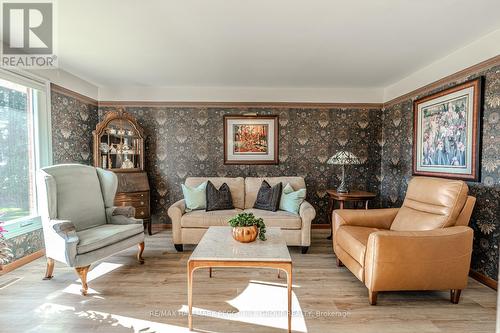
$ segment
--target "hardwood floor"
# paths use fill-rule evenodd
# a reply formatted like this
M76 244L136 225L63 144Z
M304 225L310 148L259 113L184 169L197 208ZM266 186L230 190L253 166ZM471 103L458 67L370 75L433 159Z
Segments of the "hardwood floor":
M147 237L144 254L145 264L140 266L135 258L136 246L92 266L88 279L89 293L86 298L78 294L79 286L74 270L56 262L53 280L42 281L45 271L45 259L41 258L14 271L0 277L0 332L187 332L187 298L186 263L193 247L187 247L183 253L177 253L172 243L170 229ZM295 314L292 323L293 330L299 332L352 332L356 333L373 332L495 332L496 292L470 278L468 288L462 292L460 303L456 305L450 303L448 290L440 292L399 292L379 293L377 306L369 306L366 288L344 267L337 267L328 236L329 230L314 229L313 242L307 254L300 254L300 248L290 248L294 266L294 296L293 311L304 311L301 315ZM239 269L213 269L213 277L209 279L208 270L196 271L194 279L194 307L198 312L193 321L196 332L285 332L286 325L286 281L283 273L279 279L275 270Z

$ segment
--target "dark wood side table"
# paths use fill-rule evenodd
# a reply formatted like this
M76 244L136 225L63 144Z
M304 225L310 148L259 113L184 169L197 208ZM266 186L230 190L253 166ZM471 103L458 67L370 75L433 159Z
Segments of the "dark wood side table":
M340 209L344 209L344 202L348 201L355 202L364 202L364 208L368 210L368 204L370 200L376 197L375 193L364 191L351 191L347 193L340 193L335 190L327 190L328 198L329 202L328 207L328 218L331 229L331 233L328 239L332 239L333 234L332 215L333 210L335 205L335 201L339 201Z

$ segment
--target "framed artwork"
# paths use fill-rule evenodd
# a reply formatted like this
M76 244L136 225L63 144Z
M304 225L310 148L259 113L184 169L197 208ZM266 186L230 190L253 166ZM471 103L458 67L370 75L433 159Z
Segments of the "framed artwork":
M475 181L479 180L480 162L480 129L482 97L482 78L477 78L429 96L414 101L414 132L413 155L413 175L420 175L442 177Z
M278 164L278 115L264 115L260 116L254 115L250 116L228 115L224 117L224 164Z

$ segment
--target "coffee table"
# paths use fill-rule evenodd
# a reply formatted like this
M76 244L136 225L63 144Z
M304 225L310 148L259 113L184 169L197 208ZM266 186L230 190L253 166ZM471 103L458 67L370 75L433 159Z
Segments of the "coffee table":
M292 290L292 261L286 243L282 234L280 228L267 228L266 237L266 241L257 240L251 243L242 243L238 242L232 238L232 227L220 226L222 227L211 227L207 230L202 239L193 252L190 257L187 264L188 284L188 324L189 330L192 330L192 317L193 295L192 291L194 271L200 268L227 267L246 267L271 268L285 271L287 275L288 307L288 332L291 332L291 312Z

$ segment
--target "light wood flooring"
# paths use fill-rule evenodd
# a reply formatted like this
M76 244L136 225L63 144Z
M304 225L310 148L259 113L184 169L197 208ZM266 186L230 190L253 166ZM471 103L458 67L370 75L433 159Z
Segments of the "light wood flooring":
M92 266L94 271L89 274L89 294L86 298L78 294L79 285L74 270L56 262L53 281L42 281L45 267L44 257L0 277L0 332L142 332L187 332L187 319L185 312L187 302L186 283L186 262L191 252L192 246L182 253L176 253L171 240L171 230L166 230L146 238L145 265L140 265L134 260L135 248L131 248ZM435 292L396 292L380 293L377 306L368 305L366 288L345 267L337 268L330 241L326 240L327 230L315 229L313 233L312 246L307 254L302 255L299 248L290 248L294 264L294 279L293 330L299 332L396 332L400 333L409 332L494 332L496 312L496 292L472 279L457 306L449 302L449 291ZM223 268L214 270L213 277L208 278L208 269L195 272L194 293L194 306L198 314L194 316L194 330L200 332L286 332L286 290L284 277L278 278L275 270Z

